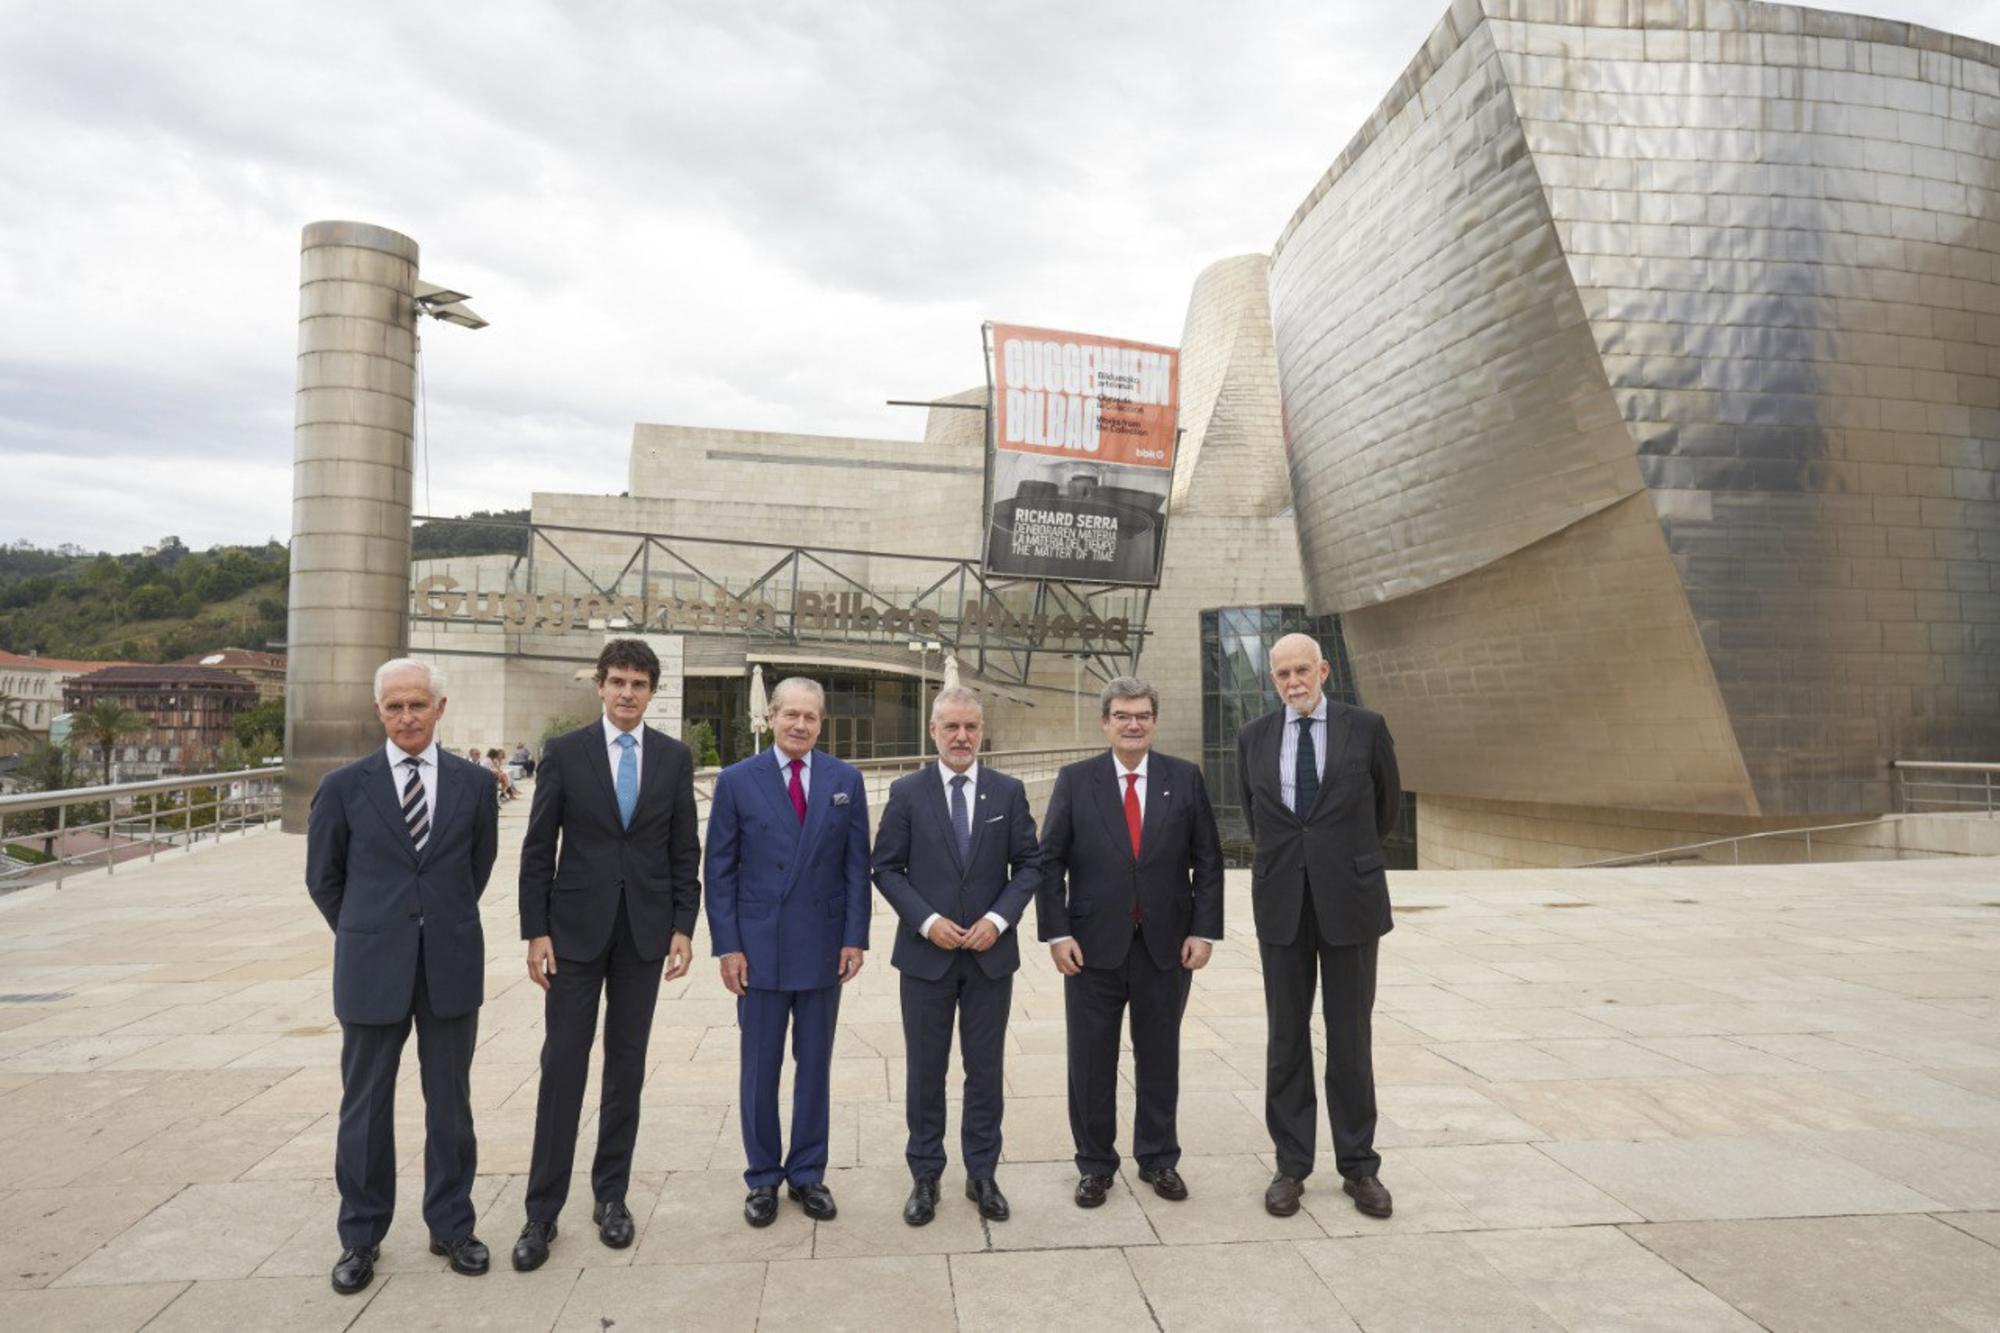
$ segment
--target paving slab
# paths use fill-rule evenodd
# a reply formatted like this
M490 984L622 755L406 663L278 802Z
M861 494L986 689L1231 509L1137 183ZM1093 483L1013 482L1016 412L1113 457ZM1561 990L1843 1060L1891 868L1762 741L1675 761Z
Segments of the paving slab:
M950 1273L946 1255L898 1257L850 1257L774 1262L768 1265L756 1327L759 1333L786 1333L790 1330L835 1333L881 1329L886 1322L917 1329L950 1327L956 1318Z
M1199 1244L1125 1251L1126 1257L1161 1327L1168 1330L1269 1329L1354 1330L1358 1325L1301 1254L1300 1247L1286 1240L1241 1244Z
M699 1328L710 1333L748 1333L756 1328L767 1268L763 1263L683 1265L666 1274L657 1268L594 1267L581 1272L555 1324L558 1333L604 1333L611 1329Z
M1809 1329L1869 1331L1910 1328L1985 1330L2000 1327L2000 1250L1928 1216L1669 1223L1630 1228L1627 1233L1753 1320L1778 1333Z
M184 1281L61 1289L0 1290L0 1327L37 1333L135 1333L191 1285Z
M1114 1333L1147 1333L1157 1326L1124 1253L1114 1247L962 1254L950 1258L950 1275L959 1333L1042 1333L1053 1327L1086 1328Z

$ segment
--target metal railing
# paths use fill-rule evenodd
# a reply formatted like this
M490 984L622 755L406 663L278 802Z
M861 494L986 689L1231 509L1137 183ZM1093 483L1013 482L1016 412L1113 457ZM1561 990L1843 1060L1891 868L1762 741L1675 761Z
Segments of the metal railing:
M989 764L1026 783L1052 779L1063 765L1101 753L1106 747L1098 744L984 752L979 755L980 764ZM878 790L888 781L937 762L935 753L850 761L862 774L871 791ZM697 807L705 819L720 768L703 768L695 771L694 782Z
M1742 843L1773 839L1803 839L1805 863L1814 862L1812 835L1861 828L1878 827L1884 822L1879 818L1800 828L1788 828L1737 835L1582 863L1571 868L1612 868L1666 863L1670 861L1707 861L1712 859L1699 854L1711 848L1730 847L1730 864L1742 865L1741 847ZM1900 858L1901 848L1897 847L1890 850Z
M1933 761L1896 761L1890 766L1896 770L1900 810L1906 813L1981 812L1990 815L2000 812L2000 763ZM1943 775L1935 778L1920 779L1909 776L1915 772L1929 772Z
M0 889L53 881L60 888L70 870L102 868L112 874L121 862L156 859L161 850L190 850L201 840L219 840L231 830L244 832L277 819L281 812L280 787L285 768L275 765L253 769L0 797L0 848L10 843L32 850L40 843L42 859L6 858L0 865ZM55 811L54 828L20 829L21 816Z

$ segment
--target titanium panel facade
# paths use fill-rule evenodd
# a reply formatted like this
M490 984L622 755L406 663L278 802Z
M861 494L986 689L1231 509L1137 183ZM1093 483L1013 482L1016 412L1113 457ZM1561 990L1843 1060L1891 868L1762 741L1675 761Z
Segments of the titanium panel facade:
M1989 758L2000 745L2000 51L1981 43L1892 22L1764 4L1461 0L1279 239L1270 279L1301 542L1314 610L1343 613L1362 694L1392 717L1412 787L1430 794L1767 815L1886 810L1892 758Z

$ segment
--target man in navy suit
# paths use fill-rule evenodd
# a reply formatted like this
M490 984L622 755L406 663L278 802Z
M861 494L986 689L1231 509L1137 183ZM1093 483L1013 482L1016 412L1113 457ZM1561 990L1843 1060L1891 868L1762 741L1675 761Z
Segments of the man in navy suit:
M521 854L519 898L529 977L545 991L545 1032L524 1226L511 1257L516 1270L531 1271L546 1262L568 1192L600 998L604 1005L601 1095L592 1175L593 1216L602 1244L619 1250L632 1244L636 1227L625 1200L638 1128L647 1049L660 984L687 972L700 899L699 850L691 752L685 744L643 724L661 668L653 649L641 639L612 639L602 646L595 675L604 716L549 743L539 770Z
M434 667L403 657L383 664L374 675L374 698L387 738L383 748L325 775L315 794L309 815L306 882L313 902L335 933L333 1003L342 1028L342 1092L335 1161L342 1252L331 1274L335 1291L352 1295L370 1284L381 1240L392 1222L395 1188L394 1097L401 1052L414 1022L425 1107L425 1184L421 1209L431 1234L430 1249L463 1275L486 1273L489 1252L473 1233L476 1144L468 1083L483 992L484 945L478 903L497 855L497 815L490 772L441 750L433 738L446 704L442 674Z
M1069 1110L1080 1178L1074 1201L1081 1207L1101 1206L1120 1163L1115 1144L1119 1041L1129 1008L1137 1099L1132 1147L1141 1180L1166 1200L1183 1201L1189 1193L1177 1169L1181 1152L1176 1125L1180 1029L1193 972L1205 966L1223 930L1223 872L1218 827L1197 765L1149 750L1161 700L1153 685L1122 676L1105 685L1099 701L1110 752L1063 767L1052 792L1043 836L1038 923L1064 981L1068 1044Z
M966 1193L987 1220L1006 1221L1011 1210L994 1177L1002 1145L1004 1041L1019 950L1014 928L1034 892L1038 859L1036 828L1021 781L977 762L983 731L983 708L971 690L955 686L940 691L931 710L930 731L940 762L899 779L891 788L873 855L874 881L900 918L890 961L901 973L901 1004L907 1056L906 1112L909 1134L906 1156L915 1183L903 1213L909 1225L924 1225L934 1219L945 1156L946 1080L954 1021L960 1025L964 1087L961 1144L967 1175Z
M824 720L825 694L816 682L798 676L780 681L768 703L774 748L726 768L718 777L708 826L706 895L712 939L723 983L738 999L741 1068L739 1106L748 1166L745 1218L753 1226L767 1226L776 1218L779 1182L815 1221L832 1221L837 1209L824 1177L828 1156L830 1063L841 987L862 970L870 920L869 827L863 778L854 767L814 748ZM784 1152L777 1105L788 1026L795 1064L790 1153Z

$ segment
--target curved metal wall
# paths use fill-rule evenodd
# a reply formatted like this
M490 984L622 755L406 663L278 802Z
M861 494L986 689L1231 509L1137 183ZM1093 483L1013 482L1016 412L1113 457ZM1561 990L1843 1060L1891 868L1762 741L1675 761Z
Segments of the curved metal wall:
M2000 58L1992 47L1907 25L1773 5L1692 1L1674 6L1462 0L1282 236L1272 266L1273 313L1302 542L1315 609L1344 612L1363 696L1389 712L1414 761L1417 789L1525 801L1561 800L1774 814L1887 809L1890 758L1987 757L2000 750ZM1639 516L1659 533L1652 554L1628 542L1619 597L1605 599L1596 532ZM1480 734L1532 750L1497 771L1476 746ZM1647 687L1633 664L1680 662ZM1645 624L1650 650L1632 651L1631 625Z

